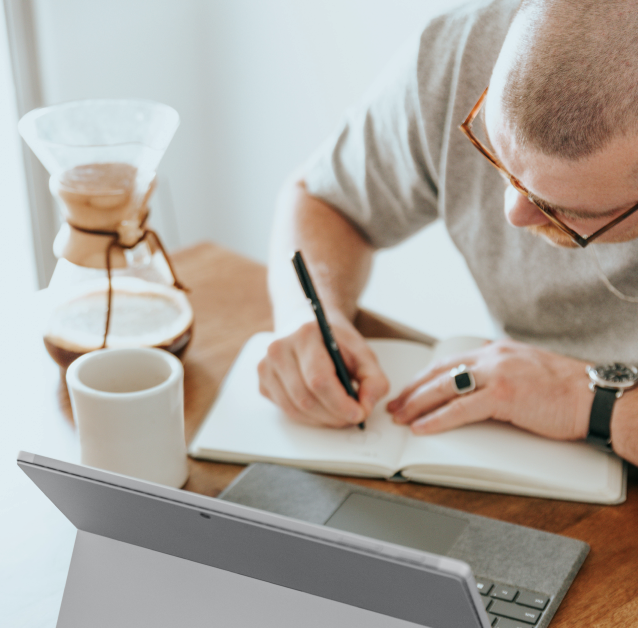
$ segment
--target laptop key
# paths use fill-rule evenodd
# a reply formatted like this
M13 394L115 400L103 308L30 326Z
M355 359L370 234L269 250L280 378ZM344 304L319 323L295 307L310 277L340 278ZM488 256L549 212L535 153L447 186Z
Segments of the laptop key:
M481 597L482 601L486 610L488 609L490 604L492 603L492 599L488 597Z
M496 585L490 595L494 598L510 602L513 601L516 594L518 592L516 588L502 585Z
M488 595L491 590L493 586L493 582L489 580L482 578L476 578L477 588L481 595Z
M549 600L549 597L545 595L528 591L521 590L518 597L516 599L516 603L526 606L539 609L544 610Z
M491 623L492 628L497 628L500 624L500 622L503 618L498 617L489 613L488 614L488 618Z
M490 608L490 612L496 615L503 616L511 619L518 620L527 624L535 624L540 616L540 611L522 606L512 603L499 600L494 600L494 602Z

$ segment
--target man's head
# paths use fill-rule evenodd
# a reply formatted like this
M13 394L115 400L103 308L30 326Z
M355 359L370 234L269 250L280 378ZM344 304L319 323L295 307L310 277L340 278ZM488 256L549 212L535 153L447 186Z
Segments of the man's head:
M589 235L638 202L638 0L524 0L508 34L494 69L485 106L486 126L494 152L506 168L531 192L534 199L545 204L567 225L582 235ZM549 222L536 206L509 186L505 196L507 218L513 226L525 227L560 246L574 246L570 239ZM624 241L638 237L638 214L634 214L601 237L600 242Z

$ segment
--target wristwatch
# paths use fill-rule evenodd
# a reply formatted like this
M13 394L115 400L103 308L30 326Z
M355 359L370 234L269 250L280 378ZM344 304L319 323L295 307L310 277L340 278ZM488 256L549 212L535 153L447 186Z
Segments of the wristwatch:
M638 367L620 363L614 363L587 367L587 372L590 378L589 389L595 393L590 416L589 427L586 441L608 452L612 451L610 428L610 422L615 401L622 396L625 391L634 387L638 384Z

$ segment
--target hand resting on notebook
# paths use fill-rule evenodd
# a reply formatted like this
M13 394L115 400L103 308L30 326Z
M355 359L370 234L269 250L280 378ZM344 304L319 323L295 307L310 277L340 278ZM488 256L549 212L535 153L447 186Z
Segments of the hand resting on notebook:
M410 424L414 434L434 434L489 418L505 421L532 432L555 439L566 440L584 439L587 433L592 394L583 375L587 363L543 350L530 345L510 340L501 340L476 350L446 358L435 363L417 375L398 397L388 403L387 408L396 423ZM474 376L477 390L465 395L457 395L449 371L460 364L465 364Z
M410 424L414 434L434 434L489 418L501 420L549 438L564 440L581 440L587 435L592 399L592 394L584 377L586 362L560 355L523 343L502 339L471 352L449 357L430 366L416 376L414 380L398 397L387 404L387 409L397 424ZM611 424L611 437L616 454L630 461L638 460L635 435L635 409L638 402L638 389L632 389L617 400ZM450 369L464 363L473 373L478 388L468 395L457 395L453 388Z

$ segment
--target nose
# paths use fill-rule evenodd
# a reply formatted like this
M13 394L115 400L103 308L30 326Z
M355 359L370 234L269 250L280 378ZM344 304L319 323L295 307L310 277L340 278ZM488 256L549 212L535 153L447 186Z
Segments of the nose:
M525 227L545 224L549 221L537 206L520 193L512 186L508 185L505 191L505 198L504 209L507 220L513 227Z

